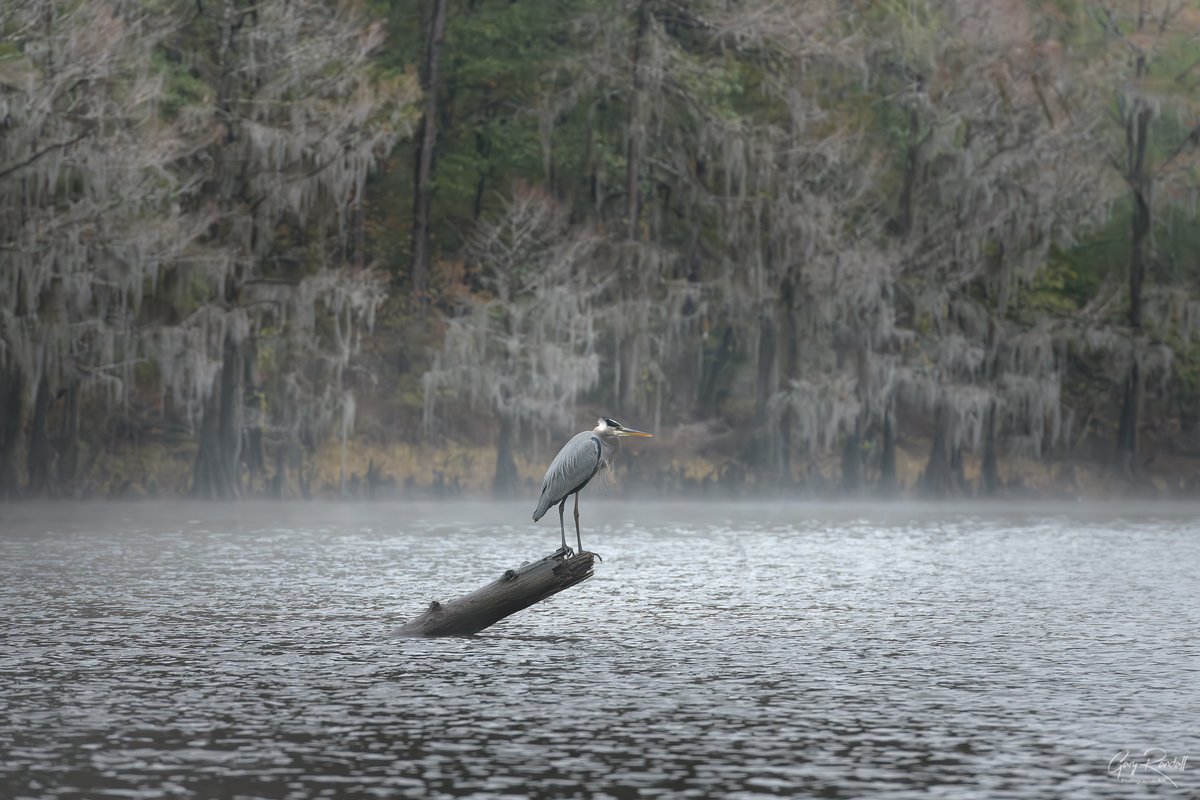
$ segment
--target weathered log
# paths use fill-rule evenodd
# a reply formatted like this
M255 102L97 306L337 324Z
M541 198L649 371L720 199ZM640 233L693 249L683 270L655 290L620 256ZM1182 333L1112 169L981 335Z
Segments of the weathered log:
M560 550L540 560L507 570L499 579L475 591L442 603L434 600L426 611L408 622L396 631L396 636L464 636L478 632L515 613L585 580L593 575L594 554L590 552L573 553L570 549Z

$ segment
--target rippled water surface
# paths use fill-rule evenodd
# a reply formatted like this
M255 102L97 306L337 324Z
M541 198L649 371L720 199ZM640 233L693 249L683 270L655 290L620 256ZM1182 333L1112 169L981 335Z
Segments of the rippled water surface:
M1200 515L1195 507L955 507L759 505L608 505L583 503L584 544L605 557L594 578L469 639L395 639L389 633L432 600L470 590L558 546L557 524L529 525L527 507L386 505L19 506L0 509L0 797L568 797L928 796L1020 798L1200 794ZM1122 751L1132 759L1152 747L1192 759L1156 787L1121 782L1109 763Z

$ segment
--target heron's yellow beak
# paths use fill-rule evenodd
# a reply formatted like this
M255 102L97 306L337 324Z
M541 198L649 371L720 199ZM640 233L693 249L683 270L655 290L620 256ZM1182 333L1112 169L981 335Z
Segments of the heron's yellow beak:
M617 437L630 437L653 438L653 434L633 429L621 428L616 430Z

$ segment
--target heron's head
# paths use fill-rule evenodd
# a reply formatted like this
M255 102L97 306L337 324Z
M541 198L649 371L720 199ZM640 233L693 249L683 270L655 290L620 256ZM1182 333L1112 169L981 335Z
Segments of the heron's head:
M629 428L618 422L608 417L603 417L598 419L598 423L595 432L603 436L614 437L618 438L631 437L652 438L653 435L639 430Z

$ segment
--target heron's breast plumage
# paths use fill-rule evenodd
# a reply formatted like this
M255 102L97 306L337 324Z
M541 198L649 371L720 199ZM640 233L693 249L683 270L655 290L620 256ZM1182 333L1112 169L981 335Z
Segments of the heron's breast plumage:
M592 431L585 431L576 435L561 449L552 462L543 480L539 501L533 516L534 521L538 521L550 507L560 502L570 494L580 490L595 475L600 463L603 447L599 437Z

